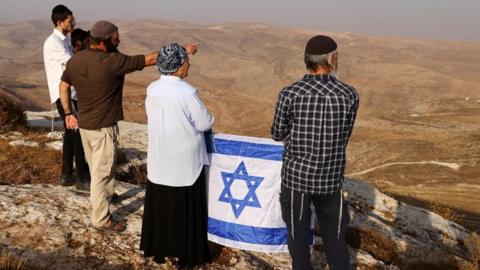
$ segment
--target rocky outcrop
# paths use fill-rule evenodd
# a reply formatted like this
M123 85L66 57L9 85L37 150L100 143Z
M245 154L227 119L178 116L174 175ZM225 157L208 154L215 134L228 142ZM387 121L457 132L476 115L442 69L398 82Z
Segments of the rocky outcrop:
M28 265L46 269L174 269L172 262L162 265L143 259L139 247L144 190L141 186L118 182L116 192L120 195L118 202L111 209L114 214L128 223L127 232L117 234L98 231L90 226L88 193L60 186L42 185L0 186L0 247L25 260ZM344 192L350 206L349 211L350 223L347 235L350 251L352 269L474 269L468 260L472 257L466 243L471 234L466 229L429 211L400 202L365 183L347 179ZM290 269L290 260L288 254L271 254L251 252L225 248L216 260L202 269ZM125 155L125 173L139 166L144 166L146 147L146 129L144 125L122 122L120 126L121 132L121 148ZM315 237L312 252L312 260L317 269L325 269L326 265L320 238ZM57 137L51 135L54 142L59 142ZM16 136L12 140L23 139Z
M403 269L468 269L471 256L465 242L471 235L465 228L438 215L421 208L412 206L398 201L382 193L368 184L351 180L346 182L345 188L348 193L348 200L350 204L350 222L347 240L351 247L365 251L386 264L395 265Z
M143 258L138 248L139 244L143 206L144 188L119 181L116 188L120 200L111 208L114 215L128 223L128 231L118 234L102 232L90 227L88 193L60 186L42 185L0 186L0 242L2 246L27 262L27 264L46 269L155 269L174 269L171 262L161 266ZM467 269L469 253L464 243L470 234L465 229L423 209L403 204L381 193L367 184L349 180L346 185L350 206L350 215L351 221L348 236L352 264L352 268L363 269ZM223 259L208 265L206 269L223 269L227 266L231 269L289 269L289 256L285 254L267 254L227 249ZM321 250L321 239L316 237L312 257L313 262L320 269L325 268L325 259Z

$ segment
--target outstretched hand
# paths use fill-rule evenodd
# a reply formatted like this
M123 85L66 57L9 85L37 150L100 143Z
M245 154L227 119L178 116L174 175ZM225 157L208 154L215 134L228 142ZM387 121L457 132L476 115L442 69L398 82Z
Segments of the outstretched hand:
M195 55L198 49L198 45L200 45L199 43L195 43L191 42L186 44L185 43L184 47L186 51L189 55Z
M75 116L73 115L68 115L65 120L66 122L66 127L69 129L78 129L78 122Z

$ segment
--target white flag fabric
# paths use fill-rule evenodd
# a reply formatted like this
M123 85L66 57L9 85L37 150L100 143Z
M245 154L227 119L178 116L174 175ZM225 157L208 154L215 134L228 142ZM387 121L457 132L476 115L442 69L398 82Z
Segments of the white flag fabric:
M279 198L281 182L282 155L284 150L283 144L268 139L222 134L216 134L213 138L214 145L210 148L210 165L207 170L208 196L208 239L222 245L245 250L265 252L288 252L287 243L287 229L282 219Z

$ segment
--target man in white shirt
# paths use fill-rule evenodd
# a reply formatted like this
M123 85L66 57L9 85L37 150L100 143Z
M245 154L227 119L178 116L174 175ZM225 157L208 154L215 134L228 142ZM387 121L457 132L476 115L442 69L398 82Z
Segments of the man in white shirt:
M46 74L51 103L55 103L58 111L64 122L66 116L60 101L59 90L60 81L67 62L73 54L70 39L67 35L74 31L75 20L71 11L65 5L57 5L52 10L51 18L55 27L52 34L48 37L44 43L43 52ZM76 182L73 176L73 159L75 156L75 163L77 171L77 188L88 189L90 178L88 166L85 159L79 130L67 129L64 123L65 129L63 147L63 162L60 180L62 185L72 185ZM72 104L76 111L77 104L76 99L76 91L72 89Z

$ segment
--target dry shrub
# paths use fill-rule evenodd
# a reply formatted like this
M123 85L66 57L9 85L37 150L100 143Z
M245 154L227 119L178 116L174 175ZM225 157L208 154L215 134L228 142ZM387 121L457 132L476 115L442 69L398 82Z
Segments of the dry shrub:
M480 236L476 233L474 231L466 241L466 244L469 250L471 255L472 269L480 269Z
M139 164L134 162L131 164L127 164L128 168L125 170L117 170L115 175L115 179L118 181L126 182L132 184L141 186L146 184L147 180L147 168L146 164Z
M381 260L386 263L391 263L396 262L398 254L397 255L396 245L394 241L372 228L361 228L349 227L347 230L346 239L347 243L352 247L359 249L364 250L368 252L374 257Z
M147 180L147 168L146 164L136 164L132 166L132 178L129 183L133 183L138 185L145 184L146 184Z
M20 259L16 257L11 253L7 251L3 250L1 251L0 252L0 270L21 270L25 269L24 266L24 262Z
M4 94L0 93L0 133L6 132L14 130L22 130L26 129L27 124L26 115L23 107L19 104L15 102Z
M147 181L147 168L146 164L141 161L140 159L136 158L129 159L127 151L121 148L117 149L116 156L117 171L115 176L116 180L117 180L137 185L145 185Z
M26 184L49 183L56 183L60 175L62 152L49 149L43 147L35 147L13 146L8 145L8 141L0 139L0 184Z
M463 219L464 217L465 216L458 213L454 210L450 208L434 203L433 202L430 206L431 211L439 215L445 219L449 220L456 223L460 223Z
M208 244L211 254L213 258L213 263L223 267L232 266L238 261L238 254L233 250L231 248L220 245L213 242L208 242Z
M128 163L129 161L125 152L120 149L117 149L116 154L116 162L117 164L121 164Z
M24 136L24 137L28 138L29 141L37 142L42 145L47 143L56 141L56 139L53 139L46 136L49 131L50 133L50 127L49 129L45 131L41 130L37 130L34 128L30 128L24 132L22 132ZM63 137L58 140L63 141Z

